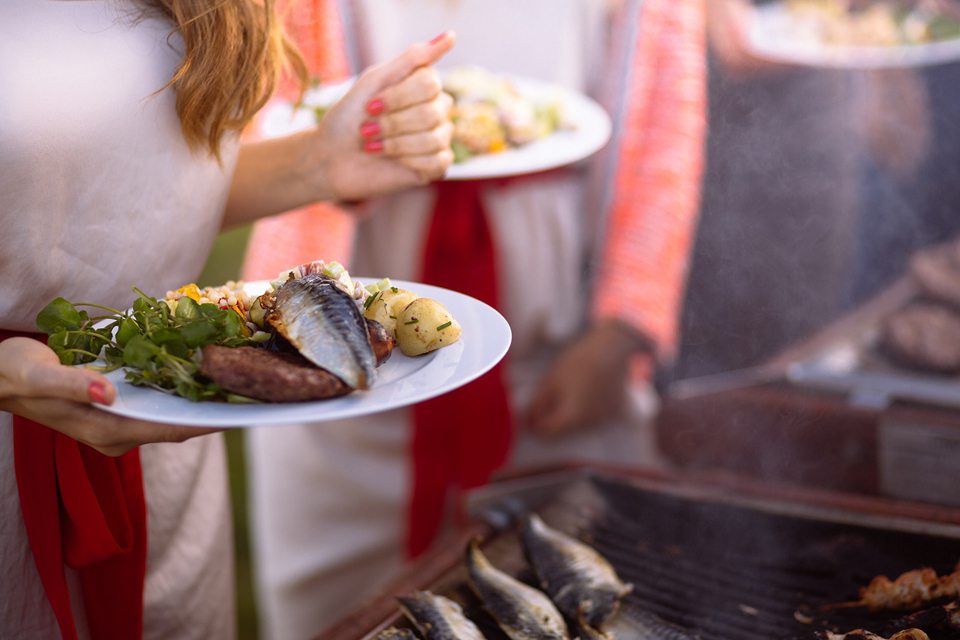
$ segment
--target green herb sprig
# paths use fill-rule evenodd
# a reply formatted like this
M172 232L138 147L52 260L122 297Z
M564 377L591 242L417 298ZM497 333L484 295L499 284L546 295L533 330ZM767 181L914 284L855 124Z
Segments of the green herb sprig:
M255 402L250 399L227 392L201 374L199 369L202 347L212 344L233 347L254 344L253 340L244 335L244 323L236 312L210 303L200 304L186 296L179 299L174 313L165 302L151 297L134 287L138 297L128 312L89 303L72 304L62 297L52 301L37 316L37 328L49 335L48 344L57 354L63 364L77 365L103 361L104 365L91 367L106 373L126 366L125 379L135 385L149 387L196 401L209 400L236 402ZM94 308L108 312L103 315L92 316L77 306Z

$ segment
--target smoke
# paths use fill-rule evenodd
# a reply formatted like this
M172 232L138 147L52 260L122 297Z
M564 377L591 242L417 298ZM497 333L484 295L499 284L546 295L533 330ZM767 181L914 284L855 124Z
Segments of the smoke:
M712 61L709 88L709 128L700 224L694 249L682 325L681 349L672 378L683 379L758 364L850 311L902 274L912 252L960 233L960 130L960 64L884 72L802 68L756 77L730 77Z

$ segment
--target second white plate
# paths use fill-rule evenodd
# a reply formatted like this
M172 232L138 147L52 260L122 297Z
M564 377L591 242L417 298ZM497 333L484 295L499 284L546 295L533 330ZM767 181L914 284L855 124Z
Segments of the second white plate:
M526 174L568 165L588 157L602 148L610 138L612 129L611 120L602 106L584 94L550 83L528 78L511 77L520 90L533 98L549 96L562 102L566 119L573 127L569 130L559 131L518 148L496 153L476 156L452 166L447 173L445 180L458 180L492 178ZM315 126L315 112L307 106L295 110L291 104L280 102L267 107L261 119L261 132L266 137L277 137ZM351 81L310 90L303 100L306 105L328 105L340 98L349 88Z
M806 34L798 25L786 6L779 1L753 7L748 34L748 46L754 55L771 61L804 66L845 69L876 69L933 65L960 59L960 39L949 39L914 45L892 46L844 46L823 44L812 34Z

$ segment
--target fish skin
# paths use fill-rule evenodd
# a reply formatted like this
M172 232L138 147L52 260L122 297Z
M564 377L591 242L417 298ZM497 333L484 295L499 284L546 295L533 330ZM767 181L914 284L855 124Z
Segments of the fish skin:
M477 626L465 616L460 605L449 598L427 591L417 591L410 595L396 598L404 613L426 640L486 640Z
M595 629L600 629L615 613L622 597L632 590L632 585L621 580L610 563L595 549L575 538L546 525L537 514L529 514L524 521L520 532L527 555L544 590L568 619L575 621L579 620Z
M400 629L391 627L382 631L375 636L374 640L417 640L416 636L410 629Z
M607 628L601 631L585 624L581 621L570 626L579 640L614 640L626 638L633 640L699 640L699 636L677 625L667 622L655 614L633 607L611 621Z
M370 342L365 319L354 299L339 287L334 279L321 274L312 274L285 281L274 293L267 319L300 353L314 364L334 374L355 389L369 389L376 377L376 359Z
M481 552L474 539L469 544L466 551L466 563L469 585L506 634L513 640L571 640L562 615L546 594L495 568Z

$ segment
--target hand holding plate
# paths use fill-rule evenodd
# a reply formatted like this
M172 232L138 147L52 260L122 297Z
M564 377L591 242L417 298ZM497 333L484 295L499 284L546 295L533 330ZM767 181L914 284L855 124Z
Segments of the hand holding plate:
M53 428L107 455L118 456L138 445L153 442L178 442L219 429L201 429L133 420L99 410L94 406L94 402L109 405L115 400L116 392L112 382L93 370L63 366L55 353L41 342L27 338L11 338L0 343L0 410L8 411Z

